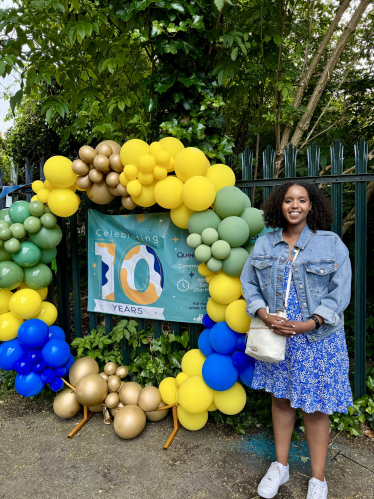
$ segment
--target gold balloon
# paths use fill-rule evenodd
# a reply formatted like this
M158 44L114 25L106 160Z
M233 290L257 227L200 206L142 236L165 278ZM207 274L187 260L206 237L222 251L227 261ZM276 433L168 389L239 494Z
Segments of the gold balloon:
M74 161L71 166L72 170L80 176L84 176L88 174L89 170L87 163L86 163L80 159L78 159Z
M117 190L120 196L128 196L128 193L126 187L124 186L120 183L117 186Z
M108 144L104 142L105 143L101 143L97 146L96 151L98 155L104 155L108 158L113 154L113 150L112 147Z
M110 413L112 415L113 419L119 411L121 409L116 409L117 408L113 409L109 409ZM117 405L117 407L124 407L124 406L120 401Z
M143 430L145 426L146 422L146 417L143 410L136 405L127 405L119 410L114 420L114 429L118 436L125 439L130 439L134 438L140 434Z
M72 386L75 387L81 378L88 374L99 374L99 366L97 362L93 359L89 357L84 357L79 359L74 362L69 371L69 380Z
M75 394L70 388L66 388L58 393L53 403L53 408L56 415L62 418L70 418L76 415L79 411L81 407L80 403L77 399Z
M107 183L109 187L116 187L119 183L119 173L115 172L110 172L106 177L106 183Z
M77 384L76 389L76 396L79 402L84 405L89 406L94 406L99 404L104 401L106 397L108 392L108 388L107 383L99 374L88 374L80 379Z
M89 169L95 168L93 162L89 162L91 163L88 163Z
M121 388L119 392L119 397L121 402L125 405L137 405L140 394L142 388L138 383L134 382L129 382L124 384Z
M92 412L97 413L102 412L103 408L103 406L100 402L100 404L93 406L89 406L89 410Z
M103 380L104 378L107 382L108 378L108 375L103 372L100 372L99 375L103 377Z
M107 380L108 386L109 391L113 392L117 392L119 389L121 385L121 381L119 377L114 375L110 375Z
M103 182L93 184L88 188L86 192L88 196L94 203L100 204L107 204L113 200L114 196L110 193L109 188L105 181L101 181ZM91 170L91 172L95 170Z
M78 177L76 181L76 184L78 188L82 189L86 189L92 185L92 181L90 180L89 175L85 175L87 176Z
M123 171L124 167L120 159L120 155L114 153L109 157L109 161L111 169L116 172L120 173Z
M113 375L114 375L117 369L117 365L113 362L110 362L106 364L104 368L104 371L108 376Z
M115 374L121 379L125 379L128 374L128 368L125 366L119 366L116 371Z
M108 169L109 167L109 161L108 157L102 154L99 154L94 158L93 163L96 169L102 171L104 171Z
M87 145L86 146L82 146L79 150L79 156L84 162L88 163L92 162L95 157L97 154L95 150L91 147Z
M98 145L96 148L96 152L102 144L108 144L112 149L114 154L119 154L121 149L121 145L116 142L112 140L105 140L98 144Z
M154 411L150 412L146 412L146 417L149 421L153 421L153 422L162 420L162 419L166 417L169 411L169 409L165 409L165 410ZM158 407L163 407L167 405L165 402L161 401Z
M109 191L112 195L117 197L121 195L119 193L117 187L117 186L115 187L109 187Z
M119 393L120 390L125 383L124 381L121 381L121 383L120 387L117 392Z
M137 205L136 204L132 199L131 196L125 196L127 197L122 197L122 204L124 208L130 211L134 209Z
M161 401L161 395L159 389L153 386L147 386L141 390L138 401L138 405L143 411L148 412L155 411L158 407Z
M104 177L103 173L95 168L94 168L90 170L88 176L89 180L94 183L98 183L102 182Z
M118 406L119 401L119 397L118 393L113 392L108 394L104 402L107 408L112 409Z

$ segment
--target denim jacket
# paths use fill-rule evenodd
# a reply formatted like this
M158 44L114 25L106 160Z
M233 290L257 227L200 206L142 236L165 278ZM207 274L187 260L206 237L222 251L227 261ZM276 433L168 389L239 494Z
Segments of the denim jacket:
M318 231L314 234L306 224L294 248L301 248L297 259L292 264L292 272L303 320L307 321L312 314L316 314L324 318L324 322L318 330L312 330L306 333L309 342L313 342L323 339L337 331L344 326L344 318L343 313L350 301L351 291L351 267L348 250L337 234L329 231ZM263 235L256 242L255 246L244 267L241 277L243 295L247 303L246 312L251 317L255 317L257 309L269 307L270 314L283 309L283 277L289 253L289 243L283 240L282 229L277 230Z

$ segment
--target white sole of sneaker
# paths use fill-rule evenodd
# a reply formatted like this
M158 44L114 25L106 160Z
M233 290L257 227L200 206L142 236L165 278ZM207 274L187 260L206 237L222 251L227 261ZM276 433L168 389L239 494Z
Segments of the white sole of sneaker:
M279 489L278 489L275 494L271 495L264 493L261 494L258 490L258 493L261 498L268 499L273 499L277 494ZM279 486L280 486L288 482L289 478L289 473L287 473L281 482Z

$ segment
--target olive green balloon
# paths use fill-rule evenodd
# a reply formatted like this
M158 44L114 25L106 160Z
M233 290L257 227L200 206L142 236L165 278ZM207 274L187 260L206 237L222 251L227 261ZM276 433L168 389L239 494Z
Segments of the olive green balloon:
M3 209L1 210L0 211L0 221L5 221L11 224L12 222L12 221L9 216L9 209Z
M187 242L188 246L194 249L198 247L198 246L202 244L202 239L200 234L198 234L192 233L194 234L190 234L187 238Z
M230 253L231 249L231 248L228 242L222 240L218 240L212 245L211 250L214 258L222 260L228 257Z
M47 205L46 207L45 205L44 212L45 213L52 213L52 212Z
M232 186L227 186L220 189L217 193L216 198L213 204L214 209L219 216L223 219L232 216L240 216L244 210L246 201L245 196L239 188Z
M26 231L23 225L24 224L17 223L15 223L10 226L10 229L14 238L21 239L25 237L26 233Z
M198 261L203 262L207 262L211 257L211 250L210 246L209 246L202 244L196 248L195 251L195 257Z
M219 236L218 237L218 233L215 229L211 228L207 228L206 230L205 228L201 235L202 241L203 243L207 245L211 245L218 240Z
M207 263L207 265L208 269L212 272L218 272L222 269L223 263L222 265L222 260L217 259L213 257L211 257Z
M41 222L39 218L38 217L30 216L25 221L23 225L26 231L30 233L31 234L35 233L39 231L41 227Z
M2 289L11 290L17 288L23 281L24 277L24 273L22 268L13 261L4 261L0 263L0 288Z
M13 253L17 253L20 249L20 245L21 245L19 240L13 237L4 242L4 249L10 253L13 254Z
M44 213L40 218L41 223L44 227L51 228L55 227L57 224L57 220L56 216L51 213Z
M13 223L21 223L23 224L25 220L29 217L30 217L29 204L28 202L24 201L19 201L12 204L9 209L9 215Z
M50 268L46 265L41 263L39 263L31 267L24 269L24 282L27 287L37 290L42 289L46 287L51 283L52 279L52 272Z
M14 261L19 265L26 268L32 267L40 261L41 257L41 250L35 244L30 241L23 241L20 246L20 250L16 253L12 255Z
M39 217L43 215L45 211L44 212L45 207L44 204L37 200L35 200L30 202L29 207L30 214L34 216Z
M218 228L218 231L220 239L224 240L230 244L231 248L236 247L242 246L247 240L249 236L249 228L246 222L242 218L235 216L231 216L224 219L220 224Z
M3 249L4 247L4 241L0 240L0 249Z
M50 263L55 259L57 254L57 250L55 246L54 248L48 249L42 249L41 251L41 255L40 262L44 264L46 264Z
M0 220L0 229L7 228L11 227L9 226L11 225L7 222L2 220Z
M255 245L254 241L253 243L245 244L247 245L243 246L244 248L250 255L253 250Z
M0 262L9 261L13 260L12 259L12 254L5 250L5 248L0 248Z
M10 229L8 228L0 228L0 240L6 241L12 237L12 233Z
M208 209L203 211L198 212L194 212L189 218L188 223L188 229L191 234L196 233L201 235L204 229L208 228L212 228L217 229L220 222L221 222L221 218L212 210Z
M246 208L240 216L247 224L249 228L250 232L251 238L255 236L261 232L265 227L265 223L263 219L263 216L261 211L255 208Z
M232 277L239 277L241 274L244 266L247 260L249 255L247 251L243 248L232 248L229 257L223 260L223 265L222 269L224 273Z
M42 226L40 230L36 233L29 236L32 242L42 249L50 249L57 246L60 242L62 238L62 230L57 224L54 228L50 229L46 227Z

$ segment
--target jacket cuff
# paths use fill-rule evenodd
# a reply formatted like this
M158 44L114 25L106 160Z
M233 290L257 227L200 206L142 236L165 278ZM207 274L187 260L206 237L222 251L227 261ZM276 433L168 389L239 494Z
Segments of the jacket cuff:
M319 315L323 318L325 323L333 326L338 324L340 319L338 314L337 314L330 309L322 305L319 305L313 312L313 314Z
M266 306L267 306L264 300L259 299L250 303L246 308L246 312L248 316L254 318L256 315L256 311L261 308L265 308L266 310Z

